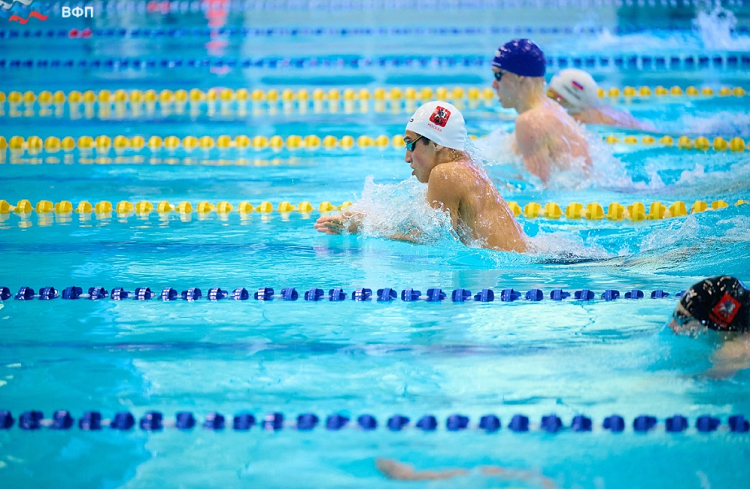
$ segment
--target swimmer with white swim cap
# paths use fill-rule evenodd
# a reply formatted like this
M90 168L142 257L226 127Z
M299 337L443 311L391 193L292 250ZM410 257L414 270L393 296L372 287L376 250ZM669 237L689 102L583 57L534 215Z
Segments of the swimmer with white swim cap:
M598 96L598 85L590 74L582 70L572 68L562 70L554 76L549 83L547 92L548 96L562 105L576 121L586 124L606 125L652 131L657 129L650 124L638 120L626 112L601 103Z
M492 86L496 91L502 107L515 109L518 113L515 130L515 148L522 158L527 170L541 179L544 185L548 182L552 168L567 169L574 165L591 166L588 143L582 130L573 118L558 104L548 98L545 92L545 78L546 62L543 52L535 43L526 39L517 39L504 44L496 51L492 64L494 79Z
M464 119L460 111L450 103L434 100L419 107L407 124L404 136L406 147L405 161L411 165L412 173L420 183L427 183L427 200L431 206L448 212L454 229L464 243L480 243L483 247L506 251L524 252L527 248L525 235L509 208L485 172L473 163L465 148L467 136ZM318 231L328 234L357 233L361 220L356 214L346 213L341 215L320 217L314 226ZM419 231L410 235L393 235L393 239L415 242L419 240Z

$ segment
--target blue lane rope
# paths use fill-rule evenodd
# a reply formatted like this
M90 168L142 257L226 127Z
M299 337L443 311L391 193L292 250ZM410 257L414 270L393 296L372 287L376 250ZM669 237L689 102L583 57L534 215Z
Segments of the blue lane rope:
M215 35L240 38L319 37L358 37L381 36L445 36L556 35L569 36L596 35L608 32L616 34L627 34L649 32L649 30L638 26L590 27L540 26L514 26L484 27L468 26L412 27L383 27L352 26L348 27L270 27L262 28L240 27L203 27L161 28L112 28L60 29L0 29L0 39L57 38L61 39L78 38L158 39L163 38L207 38ZM739 34L748 34L750 27L739 26L735 32ZM686 29L668 29L669 33L688 33L693 31Z
M453 56L392 56L370 57L349 56L345 57L308 57L286 58L277 57L257 58L199 58L195 59L171 58L167 59L141 58L65 59L0 59L0 69L36 68L41 69L104 69L115 70L132 69L145 70L167 68L183 68L188 69L209 68L270 69L337 69L418 68L434 67L441 68L489 68L491 59L486 56L457 55ZM616 68L658 70L685 70L709 68L743 69L750 68L750 54L725 54L710 55L705 54L671 55L622 54L612 55L550 55L547 59L547 66L552 69L572 68Z
M365 288L355 289L350 295L341 288L330 288L327 293L322 289L313 287L301 294L293 287L283 288L278 295L272 287L262 287L252 294L244 287L237 288L232 291L218 287L209 289L204 298L210 301L219 301L225 299L245 301L251 298L261 301L271 301L277 299L284 301L296 301L301 298L305 301L316 302L322 301L335 302L345 301L348 297L357 302L392 302L400 297L403 302L414 302L423 300L427 302L441 302L448 299L448 294L440 288L429 288L424 295L420 290L411 288L403 289L399 295L395 289L389 288L377 289L373 295L373 289ZM109 290L103 287L89 287L86 293L81 287L73 286L67 287L61 291L51 286L40 288L38 294L32 287L22 286L14 296L8 287L0 286L0 302L12 299L24 301L37 300L53 300L61 297L64 301L81 299L100 300L108 298L117 301L130 299L145 301L155 298L164 302L177 300L196 301L204 297L201 288L192 287L180 292L171 287L165 287L160 293L153 291L148 287L138 287L131 291L121 287L116 287ZM610 302L621 298L620 290L608 289L599 294L587 289L578 290L571 293L561 289L554 289L546 296L553 301L562 301L568 299L585 302L596 301ZM474 302L494 302L497 294L492 289L486 288L473 295L469 289L457 288L450 293L450 300L455 303ZM500 302L513 302L521 300L528 302L538 302L544 300L545 294L541 289L531 289L524 294L511 288L499 290L497 297ZM646 295L642 290L634 289L623 293L622 298L629 300L645 299ZM672 296L669 292L659 289L650 292L649 297L653 299L664 299ZM674 293L674 297L681 297L685 290Z
M118 412L110 419L105 419L99 411L86 411L78 421L66 410L55 411L51 418L45 418L41 411L33 410L21 413L17 421L10 411L0 411L0 430L9 430L16 424L22 431L34 431L44 428L56 430L69 430L77 425L81 431L98 431L106 428L119 431L129 431L137 426L144 431L157 432L166 429L191 430L200 424L192 412L184 411L177 412L173 420L166 420L160 411L148 411L137 421L131 412ZM311 431L321 424L321 418L312 413L305 413L289 420L281 413L275 412L258 419L251 413L242 412L229 419L220 413L211 412L199 426L209 430L223 430L230 427L235 431L248 431L254 428L270 431L278 431L286 428L301 431ZM539 424L531 424L527 415L515 414L506 426L511 432L522 433L534 430L550 433L569 431L582 433L594 431L592 419L583 415L574 416L569 425L564 425L560 417L554 414L544 415ZM502 430L502 420L494 414L483 415L477 423L472 423L469 416L454 414L447 417L444 426L447 431L479 430L491 433ZM750 429L750 422L742 415L730 415L724 427L719 417L704 415L695 418L694 427L698 433L709 433L722 429L734 433L747 433ZM373 415L363 414L353 420L342 414L335 413L326 417L323 426L330 431L339 431L346 428L372 432L378 428L379 422ZM632 430L638 433L647 433L655 430L660 423L654 415L640 415L633 419ZM686 417L677 414L664 420L664 430L669 433L682 433L689 429L690 423ZM604 419L601 425L602 430L617 433L625 431L626 423L621 415L611 415ZM388 430L396 432L412 427L410 417L397 414L387 419L385 426ZM439 424L434 415L424 415L414 423L413 428L429 432L438 430Z

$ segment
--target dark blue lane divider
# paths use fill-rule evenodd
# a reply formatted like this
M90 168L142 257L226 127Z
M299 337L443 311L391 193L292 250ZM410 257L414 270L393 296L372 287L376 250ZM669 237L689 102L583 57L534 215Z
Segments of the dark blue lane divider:
M616 26L610 29L604 27L536 26L495 26L491 27L473 26L380 26L376 27L360 26L341 27L337 26L321 27L271 27L255 28L245 26L241 27L194 27L168 28L158 27L130 28L38 29L0 29L0 39L35 38L94 38L134 39L195 38L203 39L211 36L273 38L322 37L326 36L341 37L396 36L468 36L509 35L513 34L529 36L533 34L571 36L596 35L605 33L624 34L650 32L648 29L631 26ZM668 33L677 33L690 34L693 30L683 29L669 29ZM748 28L744 26L737 26L736 33L747 34Z
M10 430L16 423L21 430L30 431L42 429L69 430L77 425L80 430L93 431L105 429L128 431L138 426L143 431L159 431L166 429L190 430L198 426L211 430L230 428L236 431L248 431L253 428L271 431L277 431L285 428L303 431L313 430L321 423L321 419L313 413L303 413L292 419L286 419L282 413L270 413L258 419L252 413L240 413L229 419L217 412L209 413L202 422L198 421L193 413L185 411L176 413L173 420L166 420L160 411L148 411L137 421L131 412L118 412L110 419L104 419L101 413L96 411L85 412L77 422L68 410L55 411L51 418L45 418L42 411L24 411L16 421L10 411L0 411L0 430ZM584 415L576 415L569 425L564 425L560 417L554 414L543 416L539 424L532 425L527 416L516 414L508 422L507 429L514 432L544 431L551 434L563 431L591 432L594 427L592 420ZM502 429L501 419L493 414L483 416L474 424L468 417L460 414L452 414L445 421L444 426L447 431L480 430L493 433ZM743 415L731 415L724 426L718 417L703 415L696 418L694 424L696 431L706 433L722 430L737 433L747 433L750 429L750 424ZM353 420L342 414L330 414L322 424L328 431L338 431L346 428L372 431L379 427L378 420L372 415L364 414ZM655 430L660 423L655 416L641 415L632 420L633 432L646 433ZM680 433L689 429L690 424L684 416L677 414L663 421L664 431L671 433ZM623 432L626 427L625 419L617 414L603 419L601 429L615 433ZM395 415L387 419L385 426L389 431L400 431L411 426L411 418L401 415ZM425 431L436 431L440 425L434 415L424 415L416 420L413 427Z
M220 288L210 288L204 296L200 288L191 287L180 292L171 287L164 288L160 293L152 291L149 287L138 287L131 291L119 286L109 290L103 287L90 287L86 293L78 286L67 287L61 291L50 286L41 288L37 293L33 288L23 286L14 296L8 287L0 287L0 300L4 301L13 298L20 301L61 299L68 300L88 299L93 300L109 299L117 301L131 299L141 301L155 299L163 301L173 301L177 300L196 301L204 297L208 301L219 301L225 299L244 301L253 298L260 301L271 301L275 299L286 301L296 301L301 298L305 301L316 302L320 301L339 302L347 300L350 295L341 288L332 288L326 293L323 289L312 288L301 294L294 288L283 288L278 295L271 287L262 287L252 294L245 288L238 288L231 291ZM387 288L377 289L374 295L372 289L358 288L351 293L351 300L362 302L368 301L389 302L396 300L400 296L395 289ZM401 291L400 298L405 302L425 301L430 302L441 302L448 299L448 294L439 288L429 288L424 295L420 290L408 288ZM450 300L455 303L473 302L493 302L496 298L496 293L491 289L484 289L473 295L470 290L459 288L451 291ZM511 289L502 289L497 295L499 302L513 302L517 301L536 302L544 300L545 294L541 289L532 289L524 293ZM620 291L609 289L600 294L587 289L574 291L572 300L586 302L595 300L612 301L620 299ZM560 289L554 289L546 295L553 301L561 301L571 298L571 293ZM642 290L636 289L624 292L622 296L626 300L638 300L647 297ZM649 296L652 300L671 297L670 293L660 290L653 290ZM675 297L681 297L685 290L675 293Z
M308 57L222 58L210 57L185 59L181 57L167 58L130 58L126 57L91 59L61 59L57 58L23 59L0 58L0 69L38 68L43 69L84 69L117 70L133 69L144 70L182 68L192 70L197 68L284 69L309 69L313 68L334 69L363 69L396 68L417 69L436 67L465 69L469 67L484 68L490 67L491 58L485 55L423 56L391 56L365 57L352 55L344 57ZM595 54L573 55L549 55L546 59L547 67L559 69L572 67L579 68L611 68L665 71L703 69L710 68L743 69L750 68L750 54L719 53L714 55L696 54L679 55L643 54L628 54L606 55Z

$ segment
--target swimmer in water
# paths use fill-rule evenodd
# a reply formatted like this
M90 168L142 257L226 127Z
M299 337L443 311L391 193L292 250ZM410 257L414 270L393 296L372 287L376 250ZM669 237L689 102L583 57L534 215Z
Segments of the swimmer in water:
M708 329L725 333L725 341L713 357L713 367L705 373L711 377L718 378L728 378L738 371L750 367L750 292L739 279L729 276L720 276L703 280L688 289L675 308L669 327L678 334L695 334Z
M485 172L474 163L465 151L466 132L464 119L460 111L453 105L443 101L434 101L422 105L410 119L405 131L406 153L405 157L418 181L427 184L427 200L432 207L448 212L453 228L464 243L479 242L483 247L506 251L523 252L527 250L526 237L506 203ZM349 212L341 215L321 216L313 226L320 232L330 234L357 233L363 216ZM414 233L393 235L391 239L418 242L420 231Z
M525 166L529 172L539 177L545 185L549 182L552 167L567 169L576 164L574 160L587 167L592 166L588 143L581 128L565 110L546 95L544 74L546 69L546 61L540 48L528 39L516 39L505 44L496 51L492 64L495 79L492 84L503 107L515 109L518 113L515 130L515 150L522 158Z
M649 131L656 131L655 127L648 123L638 120L628 113L608 105L603 104L599 101L598 94L599 87L590 74L578 69L564 69L554 76L549 83L547 92L548 96L562 105L575 120L584 124L605 125Z
M376 467L388 478L394 480L408 481L449 479L456 477L468 475L477 472L464 469L432 470L420 471L416 471L409 465L390 459L380 458L376 460ZM496 477L508 480L520 480L530 482L538 482L544 489L554 489L557 487L551 479L535 472L519 469L512 469L496 466L483 466L478 469L478 473L487 476Z

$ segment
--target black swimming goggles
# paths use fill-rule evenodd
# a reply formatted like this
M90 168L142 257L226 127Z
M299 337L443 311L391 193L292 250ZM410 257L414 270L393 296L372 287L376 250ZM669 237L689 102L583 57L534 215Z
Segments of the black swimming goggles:
M405 142L405 146L408 151L413 152L416 144L419 140L423 138L425 136L420 135L419 137L415 139L408 142Z

